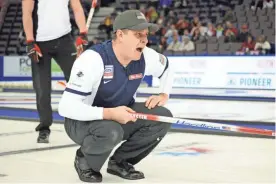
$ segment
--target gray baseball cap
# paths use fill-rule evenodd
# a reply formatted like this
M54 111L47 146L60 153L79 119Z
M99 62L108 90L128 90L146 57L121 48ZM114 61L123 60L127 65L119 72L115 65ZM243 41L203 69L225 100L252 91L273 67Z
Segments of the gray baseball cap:
M150 32L154 32L158 30L159 28L158 24L148 23L143 13L138 10L128 10L123 12L115 18L115 20L113 24L113 32L115 32L118 30L128 29L129 30L142 30L148 28Z

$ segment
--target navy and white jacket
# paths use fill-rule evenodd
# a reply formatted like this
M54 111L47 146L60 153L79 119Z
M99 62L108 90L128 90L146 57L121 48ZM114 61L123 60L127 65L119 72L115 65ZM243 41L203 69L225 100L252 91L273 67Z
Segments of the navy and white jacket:
M79 56L75 62L72 69L70 79L67 84L64 92L60 101L58 111L61 116L80 121L87 121L103 119L103 108L108 108L120 106L131 106L134 102L136 92L142 80L145 75L150 75L161 78L160 92L158 92L169 94L171 89L173 80L168 59L163 55L148 47L144 48L140 60L131 62L128 66L124 67L117 59L112 47L112 41L107 41L92 47Z

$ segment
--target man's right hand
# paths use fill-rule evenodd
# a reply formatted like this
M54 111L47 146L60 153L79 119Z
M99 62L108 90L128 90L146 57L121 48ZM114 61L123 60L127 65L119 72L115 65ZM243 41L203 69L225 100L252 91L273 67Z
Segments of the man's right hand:
M42 54L40 49L38 45L33 41L27 41L27 53L29 58L34 62L38 63L40 58L38 57L42 57Z
M120 107L110 108L104 108L104 119L107 119L115 121L122 124L125 124L132 121L133 122L135 122L137 119L130 113L136 113L131 108L124 106L118 106Z

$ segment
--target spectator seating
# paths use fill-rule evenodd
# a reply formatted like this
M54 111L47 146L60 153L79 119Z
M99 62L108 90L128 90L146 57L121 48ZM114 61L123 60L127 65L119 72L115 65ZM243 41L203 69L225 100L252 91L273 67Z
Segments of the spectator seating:
M141 9L147 16L149 11L154 11L158 17L149 21L157 22L161 19L162 30L158 34L152 35L148 46L170 55L203 55L207 54L211 55L224 54L222 55L234 54L241 49L243 41L239 40L238 38L232 39L229 40L225 32L228 29L236 29L238 33L237 33L236 37L238 37L241 32L243 25L247 26L248 33L256 40L261 35L266 36L266 40L271 44L271 48L274 48L275 39L275 9L269 8L254 10L251 9L251 0L234 0L230 1L208 0L197 0L175 1L167 7L160 7L158 0L153 1L143 0L139 0L139 4L136 0L121 0L121 4L116 6L113 14L111 14L112 18L122 11L128 9ZM0 31L0 55L20 55L25 54L25 42L21 40L23 32L21 4L10 4L2 27ZM170 30L171 23L177 27L177 24L183 17L190 26L184 28L188 30L188 35L195 45L194 50L166 50L167 46L172 42L168 41L169 37L164 35ZM224 30L221 36L216 35L216 33L212 35L200 34L198 38L194 39L191 35L193 27L192 24L195 17L198 17L201 24L202 28L207 29L208 22L213 27L215 32L218 32L217 26L220 24ZM101 30L95 37L104 38L108 37L105 32ZM179 28L177 28L177 33L182 44L183 32L180 33ZM227 28L226 24L229 20L231 26ZM166 38L166 40L161 44L162 38ZM74 35L77 33L73 31L72 34ZM181 2L186 2L182 4Z

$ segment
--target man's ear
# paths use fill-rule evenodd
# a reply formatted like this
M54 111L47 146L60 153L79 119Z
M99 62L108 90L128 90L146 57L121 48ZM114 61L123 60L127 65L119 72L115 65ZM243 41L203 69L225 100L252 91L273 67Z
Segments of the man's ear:
M116 39L118 40L122 40L123 34L122 30L117 30L115 34L116 34Z
M125 35L126 33L127 35L127 30L118 30L116 33L116 35L117 39L122 40Z

